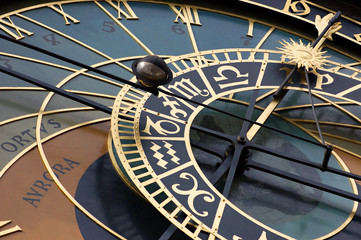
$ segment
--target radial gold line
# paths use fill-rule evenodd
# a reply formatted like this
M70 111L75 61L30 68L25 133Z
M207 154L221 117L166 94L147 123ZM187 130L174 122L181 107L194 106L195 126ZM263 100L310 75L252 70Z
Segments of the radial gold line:
M305 108L310 108L311 106L311 104L307 104L303 105L296 105L292 106L282 107L275 109L276 112L283 111L298 109ZM332 104L330 103L318 103L314 104L315 107L332 106ZM341 105L355 105L355 104L350 102L346 102L342 101L344 102L335 102L336 104Z
M122 144L122 147L137 147L137 145L135 144Z
M319 121L320 124L324 125L328 125L340 127L351 128L361 129L361 126L359 125L348 124L335 122ZM292 119L293 122L300 123L312 123L316 122L314 120L300 119Z
M97 2L99 1L94 0L94 3L105 13L120 27L131 37L146 51L149 55L154 55L154 53L142 42L128 29L116 18L107 10L99 3Z
M121 118L119 121L119 123L125 122L126 123L130 123L134 125L134 121L129 120Z
M216 94L209 82L202 69L201 68L197 68L197 71L205 85L206 85L207 89L210 93L212 97L216 95Z
M277 89L273 89L268 92L260 96L256 99L256 102L258 102L266 98L271 95L277 91Z
M164 206L168 204L170 201L171 203L172 198L168 197L170 198L165 199L164 201L160 203L160 207L164 208Z
M258 43L256 47L254 49L256 50L261 48L261 47L267 39L275 29L274 27L271 27L269 30ZM254 59L254 57L256 53L257 52L251 52L249 59Z
M226 52L225 51L224 55L227 61L227 62L231 62L231 60L229 54Z
M81 91L77 90L73 90L65 89L66 91L81 95L83 95L95 97L99 97L109 99L114 99L117 97L113 95L112 95L97 93L93 92Z
M122 136L118 138L121 140L134 140L134 135L132 136Z
M71 112L82 111L86 110L89 111L95 110L94 108L88 107L79 107L77 108L67 108L55 110L47 111L43 113L45 115L49 115L53 114ZM16 117L2 121L0 122L0 126L22 120L30 118L37 117L38 115L38 113L30 113L32 114L21 115L23 116Z
M112 147L108 147L109 155L112 162L113 166L118 174L121 178L127 185L129 188L140 196L144 198L143 196L130 180L128 179L120 168L118 164L115 164L117 160L115 159L113 149ZM113 143L111 135L111 132L109 132L107 139L108 146L112 146Z
M118 124L118 127L126 128L130 129L134 129L134 125L130 126L132 125L126 125ZM125 147L127 146L122 145Z
M264 53L264 61L261 66L260 71L256 82L256 86L258 89L261 85L265 72L267 66L267 62L269 55L268 53Z
M352 143L359 145L361 145L361 142L359 141L358 141L348 138L337 135L332 134L328 133L323 133L323 135L338 139ZM313 133L318 133L318 131L314 130L308 130Z
M185 140L184 137L162 137L146 136L140 136L140 140L160 140L175 141L183 141Z
M186 24L188 33L193 47L194 52L197 54L197 58L200 65L201 64L201 60L199 54L198 54L199 52L196 40L195 39L195 38L192 28L190 21L190 20L187 14L185 14L187 18Z
M190 161L188 162L183 164L166 172L162 174L158 175L158 179L162 179L171 175L184 169L189 167L193 165L194 164Z
M140 165L132 168L131 167L132 171L135 171L146 168L144 165ZM128 154L128 153L127 152L127 154Z
M0 91L46 91L45 89L38 87L0 87Z
M138 180L145 177L150 176L151 176L151 173L150 172L146 172L138 175L135 175L135 176Z
M361 84L358 84L341 92L335 95L338 97L342 97L348 94L357 90L361 89Z
M65 34L64 33L50 27L33 19L23 15L19 13L16 13L17 16L35 24L39 26L55 33L76 43L85 48L109 60L114 60L114 59L102 52L93 48L86 44ZM115 65L116 64L132 73L132 70L128 67L125 65L118 62L115 62Z
M159 189L150 194L150 197L154 198L154 197L163 192L163 191L160 187Z
M215 217L212 227L212 232L215 233L216 233L219 227L221 220L226 204L226 199L220 199L220 200Z
M182 210L177 206L178 207L174 209L174 210L170 215L171 218L173 218Z
M195 231L194 232L194 233L197 237L203 229L202 225L198 225Z
M177 72L182 72L183 70L178 66L179 65L174 62L171 62L171 64L179 71Z
M361 119L359 118L349 111L335 103L330 101L330 100L324 97L319 94L315 93L313 93L313 95L319 98L324 101L329 103L339 110L346 114L347 115L351 117L356 121L361 124Z
M278 105L282 99L283 98L276 98L271 101L271 102L263 111L261 115L257 118L256 122L262 124L264 124L269 117L273 112L274 110ZM253 124L251 128L248 130L247 135L248 140L251 141L261 127L261 125Z
M66 189L61 183L52 169L44 151L42 143L41 134L41 127L43 119L43 114L46 107L52 98L56 93L50 92L44 100L39 111L35 131L36 142L38 147L39 153L44 165L54 182L61 191L73 204L75 206L88 217L97 224L110 233L115 236L121 239L125 239L124 238L107 226L100 221L89 212L78 202L75 199ZM69 76L56 85L57 87L61 87L72 79L72 75ZM82 73L82 70L78 71Z
M115 85L122 87L124 86L124 84L116 82L106 79L102 77L91 74L84 71L80 71L76 69L71 68L61 65L55 64L48 62L32 58L25 57L17 55L5 53L0 53L1 55L19 59L36 63L42 64L48 66L66 70L70 71L74 73L82 74L89 77L93 78L97 80L101 80L102 81L110 84ZM101 66L105 64L113 63L117 60L112 59L109 61L104 63L104 62L93 65L93 67L96 67Z
M62 69L74 72L77 71L76 69L61 65L52 63L50 62L45 61L32 58L27 57L14 54L7 53L3 52L0 52L0 55L13 58L17 58L18 59L27 61L32 62L39 63L45 65Z
M138 105L139 101L140 99L141 101L141 98L135 99L125 96L126 97L122 98L122 102L127 102L125 103L131 104ZM131 103L128 103L129 102Z
M133 108L137 108L139 104L139 101L130 101L130 99L127 99L123 98L121 102L121 103L120 107L123 108L127 108L131 107Z
M156 181L154 178L151 178L147 180L138 184L138 186L144 188L144 187L157 182ZM163 192L163 191L161 188L160 190ZM153 198L156 196L152 196Z
M118 116L122 116L134 119L136 117L133 115L129 115L125 113L120 112L119 111ZM122 121L124 121L123 119Z
M219 64L220 62L220 61L216 54L214 53L212 53L212 56L214 60L212 60L214 61L210 60L211 61L214 63ZM227 55L229 59L229 55L227 53ZM223 54L226 55L226 53Z
M190 66L186 63L184 59L183 59L180 61L186 69L190 69Z
M339 65L336 67L328 69L330 71L337 72L341 69L349 67L358 66L356 65L361 65L361 62L353 62L355 63L351 63Z
M133 131L131 131L119 130L119 133L128 134L129 134L133 135Z
M183 221L181 225L183 228L187 226L185 225L189 225L188 224L191 220L191 218L188 214L187 216Z
M137 150L131 150L129 151L124 151L122 152L126 155L131 154L135 154L140 152ZM143 166L142 166L143 168L145 167Z
M129 163L137 162L142 161L142 158L138 157L138 158L129 159L125 160Z
M110 120L110 117L106 117L108 118L99 119L83 123L72 126L50 135L41 140L42 142L46 142L66 132L88 125L101 122L108 121ZM0 179L11 166L18 160L28 152L38 145L37 144L35 141L34 143L30 145L23 150L18 154L7 164L1 169L0 174Z
M360 159L361 162L361 155L357 154L352 151L346 149L337 145L334 145L334 148L336 148L353 156Z

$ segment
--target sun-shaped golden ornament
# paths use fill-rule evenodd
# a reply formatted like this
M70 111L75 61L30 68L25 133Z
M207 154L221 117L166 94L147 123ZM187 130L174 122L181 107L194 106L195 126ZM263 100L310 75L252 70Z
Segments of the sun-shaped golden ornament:
M286 42L288 41L283 40L283 42L279 42L284 46L281 48L277 48L282 51L286 58L290 60L290 63L296 63L298 68L303 67L305 67L307 71L311 68L315 70L325 64L326 59L330 56L324 56L325 51L324 53L318 50L313 48L310 44L305 45L300 39L298 43L291 39L290 38L291 42Z

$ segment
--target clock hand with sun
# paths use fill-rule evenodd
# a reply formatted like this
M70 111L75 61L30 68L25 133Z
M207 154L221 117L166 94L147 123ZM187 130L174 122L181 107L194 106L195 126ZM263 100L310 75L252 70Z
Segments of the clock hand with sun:
M311 53L305 52L302 49L299 53L299 59L295 59L296 64L275 93L273 99L263 111L256 121L259 124L253 124L251 128L248 131L249 122L245 121L243 124L242 129L237 139L233 144L235 149L232 157L228 157L227 161L224 162L211 180L212 183L217 182L224 173L228 170L227 179L223 191L223 195L227 197L229 193L239 161L242 161L244 166L248 157L247 150L243 151L246 142L252 140L263 125L284 98L289 89L284 89L284 87L293 76L297 68L304 67L307 80L307 84L309 89L309 93L311 93L307 69L310 67L315 68L319 66L319 62L315 63L309 61L309 54L314 54L322 57L322 53L318 50L326 38L331 39L331 35L336 32L342 27L339 20L341 12L337 12L334 17L332 14L328 15L321 20L319 16L316 19L316 26L319 30L319 35L310 47ZM325 146L314 109L313 101L311 95L310 96L311 103L318 130L321 136L323 146L327 149L325 154L323 168L327 168L327 163L332 150L332 146L326 145ZM250 119L254 108L258 90L255 90L249 104L246 115L246 119Z
M226 162L230 165L231 165L230 169L233 171L235 171L237 167L239 159L242 154L243 153L241 152L246 153L246 151L242 151L241 145L242 147L245 139L240 137L240 138L235 139L234 137L231 139L234 145L238 146L236 152L230 155L230 156ZM143 89L144 90L154 93L156 93L154 86L152 81L148 82L146 81L140 82L148 87L142 87L142 85L136 84L138 85L134 85L134 87ZM249 110L246 115L246 121L256 124L266 127L262 124L258 122L254 122L247 120L252 112L252 110L254 107L255 99L256 99L255 95L252 100L250 105ZM147 63L143 64L138 64L134 67L138 70L134 72L136 73L136 74L140 72L140 75L144 76L148 76L148 80L150 78L148 74L143 72L143 74L141 73L143 69L142 65L146 68ZM228 174L229 181L228 179L227 181L226 186L223 191L225 196L227 196L229 192L229 187L232 182L231 178L232 174ZM97 108L98 109L108 113L111 111L110 108L101 106L100 108ZM96 108L96 105L96 104L91 103L91 101L87 101L82 103ZM166 78L169 75L165 74L161 73L162 74L155 74L162 77L161 78L161 79L170 80ZM244 132L247 128L246 123L242 129L240 136L244 136ZM65 96L70 98L72 94L69 94L65 93ZM117 80L119 77L110 76L108 75L110 77ZM47 88L48 90L53 91L57 91L55 89ZM13 74L15 72L8 71L9 74ZM171 95L173 96L181 98L180 96L176 96L175 94ZM212 109L218 111L222 111L219 109ZM202 104L198 103L195 104L203 106ZM224 169L229 170L229 166ZM246 149L247 145L243 145L246 146L242 149ZM278 154L273 151L272 154ZM231 164L230 164L230 160L232 160L232 164ZM126 83L133 84L131 83L127 81ZM197 129L197 126L192 127ZM246 155L243 156L244 160L246 156ZM232 116L230 115L232 114L228 113L226 114ZM84 66L80 66L85 68L87 68ZM248 165L249 168L252 165ZM88 68L86 69L93 70L89 68ZM46 87L43 85L39 85L41 86ZM211 108L206 105L208 108ZM4 69L2 70L6 70L8 69ZM140 78L139 75L138 78ZM59 94L61 94L60 91ZM15 76L17 75L12 75ZM169 92L164 92L167 93Z
M339 21L341 14L340 10L334 16L330 14L321 19L319 15L317 15L316 20L316 27L319 31L319 35L312 44L307 46L307 50L303 49L292 49L288 50L287 46L291 46L290 44L281 42L285 48L281 49L288 53L288 51L293 51L296 56L290 61L296 63L292 70L285 79L274 94L274 98L271 102L265 109L259 117L256 122L260 123L264 123L277 107L284 97L288 91L287 89L284 89L285 86L293 76L297 68L304 67L305 74L308 82L307 83L310 93L310 85L308 79L308 69L311 68L315 69L322 65L324 57L322 57L323 53L319 49L323 43L327 39L325 38L332 40L332 34L336 32L343 27ZM247 138L250 142L256 134L260 128L260 125L253 125L247 133ZM312 109L313 107L312 98L310 97L312 105ZM316 59L320 58L321 61ZM315 115L316 121L317 123L317 119ZM318 127L319 133L320 131Z

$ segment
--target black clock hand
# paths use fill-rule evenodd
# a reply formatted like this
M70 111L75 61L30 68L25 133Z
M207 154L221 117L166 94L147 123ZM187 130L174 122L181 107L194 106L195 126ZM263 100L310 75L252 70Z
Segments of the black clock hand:
M234 178L236 171L240 161L246 161L246 155L245 157L246 152L243 152L243 148L246 141L246 134L248 130L249 125L249 121L244 121L239 135L236 140L233 144L235 149L230 161L224 161L222 168L220 165L219 171L214 174L212 181L218 181L221 173L225 170L229 168L227 177L225 185L223 191L223 196L228 197ZM245 118L247 119L251 119L252 114L254 110L255 105L258 94L258 89L254 90L248 106ZM243 157L242 152L244 155Z
M194 101L187 98L173 93L158 87L159 88L152 87L148 87L135 83L129 81L117 76L101 70L76 61L46 50L30 44L10 38L10 37L0 34L0 38L7 40L14 43L34 50L64 61L89 70L110 78L120 82L126 84L130 85L134 87L156 95L160 92L176 98L184 100L193 104L207 108L227 115L245 121L247 121L253 124L262 126L263 127L295 138L318 145L320 144L315 141L311 141L298 136L291 133L280 130L248 119L242 117L232 113L228 112L209 106L205 104Z
M108 107L88 99L80 96L71 92L65 90L52 85L42 81L35 79L31 77L7 68L3 67L0 66L0 72L1 72L5 73L14 77L35 85L63 96L78 102L84 104L93 108L109 114L113 113L112 112L112 109Z

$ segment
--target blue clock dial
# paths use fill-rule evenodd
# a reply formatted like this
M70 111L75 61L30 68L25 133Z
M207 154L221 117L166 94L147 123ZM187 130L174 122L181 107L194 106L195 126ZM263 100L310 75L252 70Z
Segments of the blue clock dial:
M0 239L93 239L165 239L359 239L358 181L348 177L360 173L360 86L361 68L357 51L345 51L344 41L359 47L359 24L346 18L339 19L344 28L334 33L334 42L324 39L316 49L309 46L316 37L317 16L324 17L329 11L304 1L287 0L282 3L244 0L207 6L206 2L182 4L171 1L74 0L61 2L41 1L36 6L21 0L16 7L9 1L3 1L0 19L0 35L14 39L14 43L0 37L0 189L5 198L0 207ZM133 63L149 55L157 55L164 60L172 73L174 80L156 89L134 88L138 81L132 70ZM19 76L10 73L18 73L79 96L87 100L83 104L22 80ZM19 42L35 46L126 80L121 82L113 78L19 44ZM324 158L328 160L327 167L347 174L344 178L308 165L321 165ZM281 91L284 97L272 96L295 66L295 72ZM326 143L334 145L331 156L324 157ZM90 104L91 100L109 111L96 110ZM290 179L274 176L275 172L287 173ZM329 186L337 188L336 194L327 192ZM273 15L281 16L284 21L272 20Z

